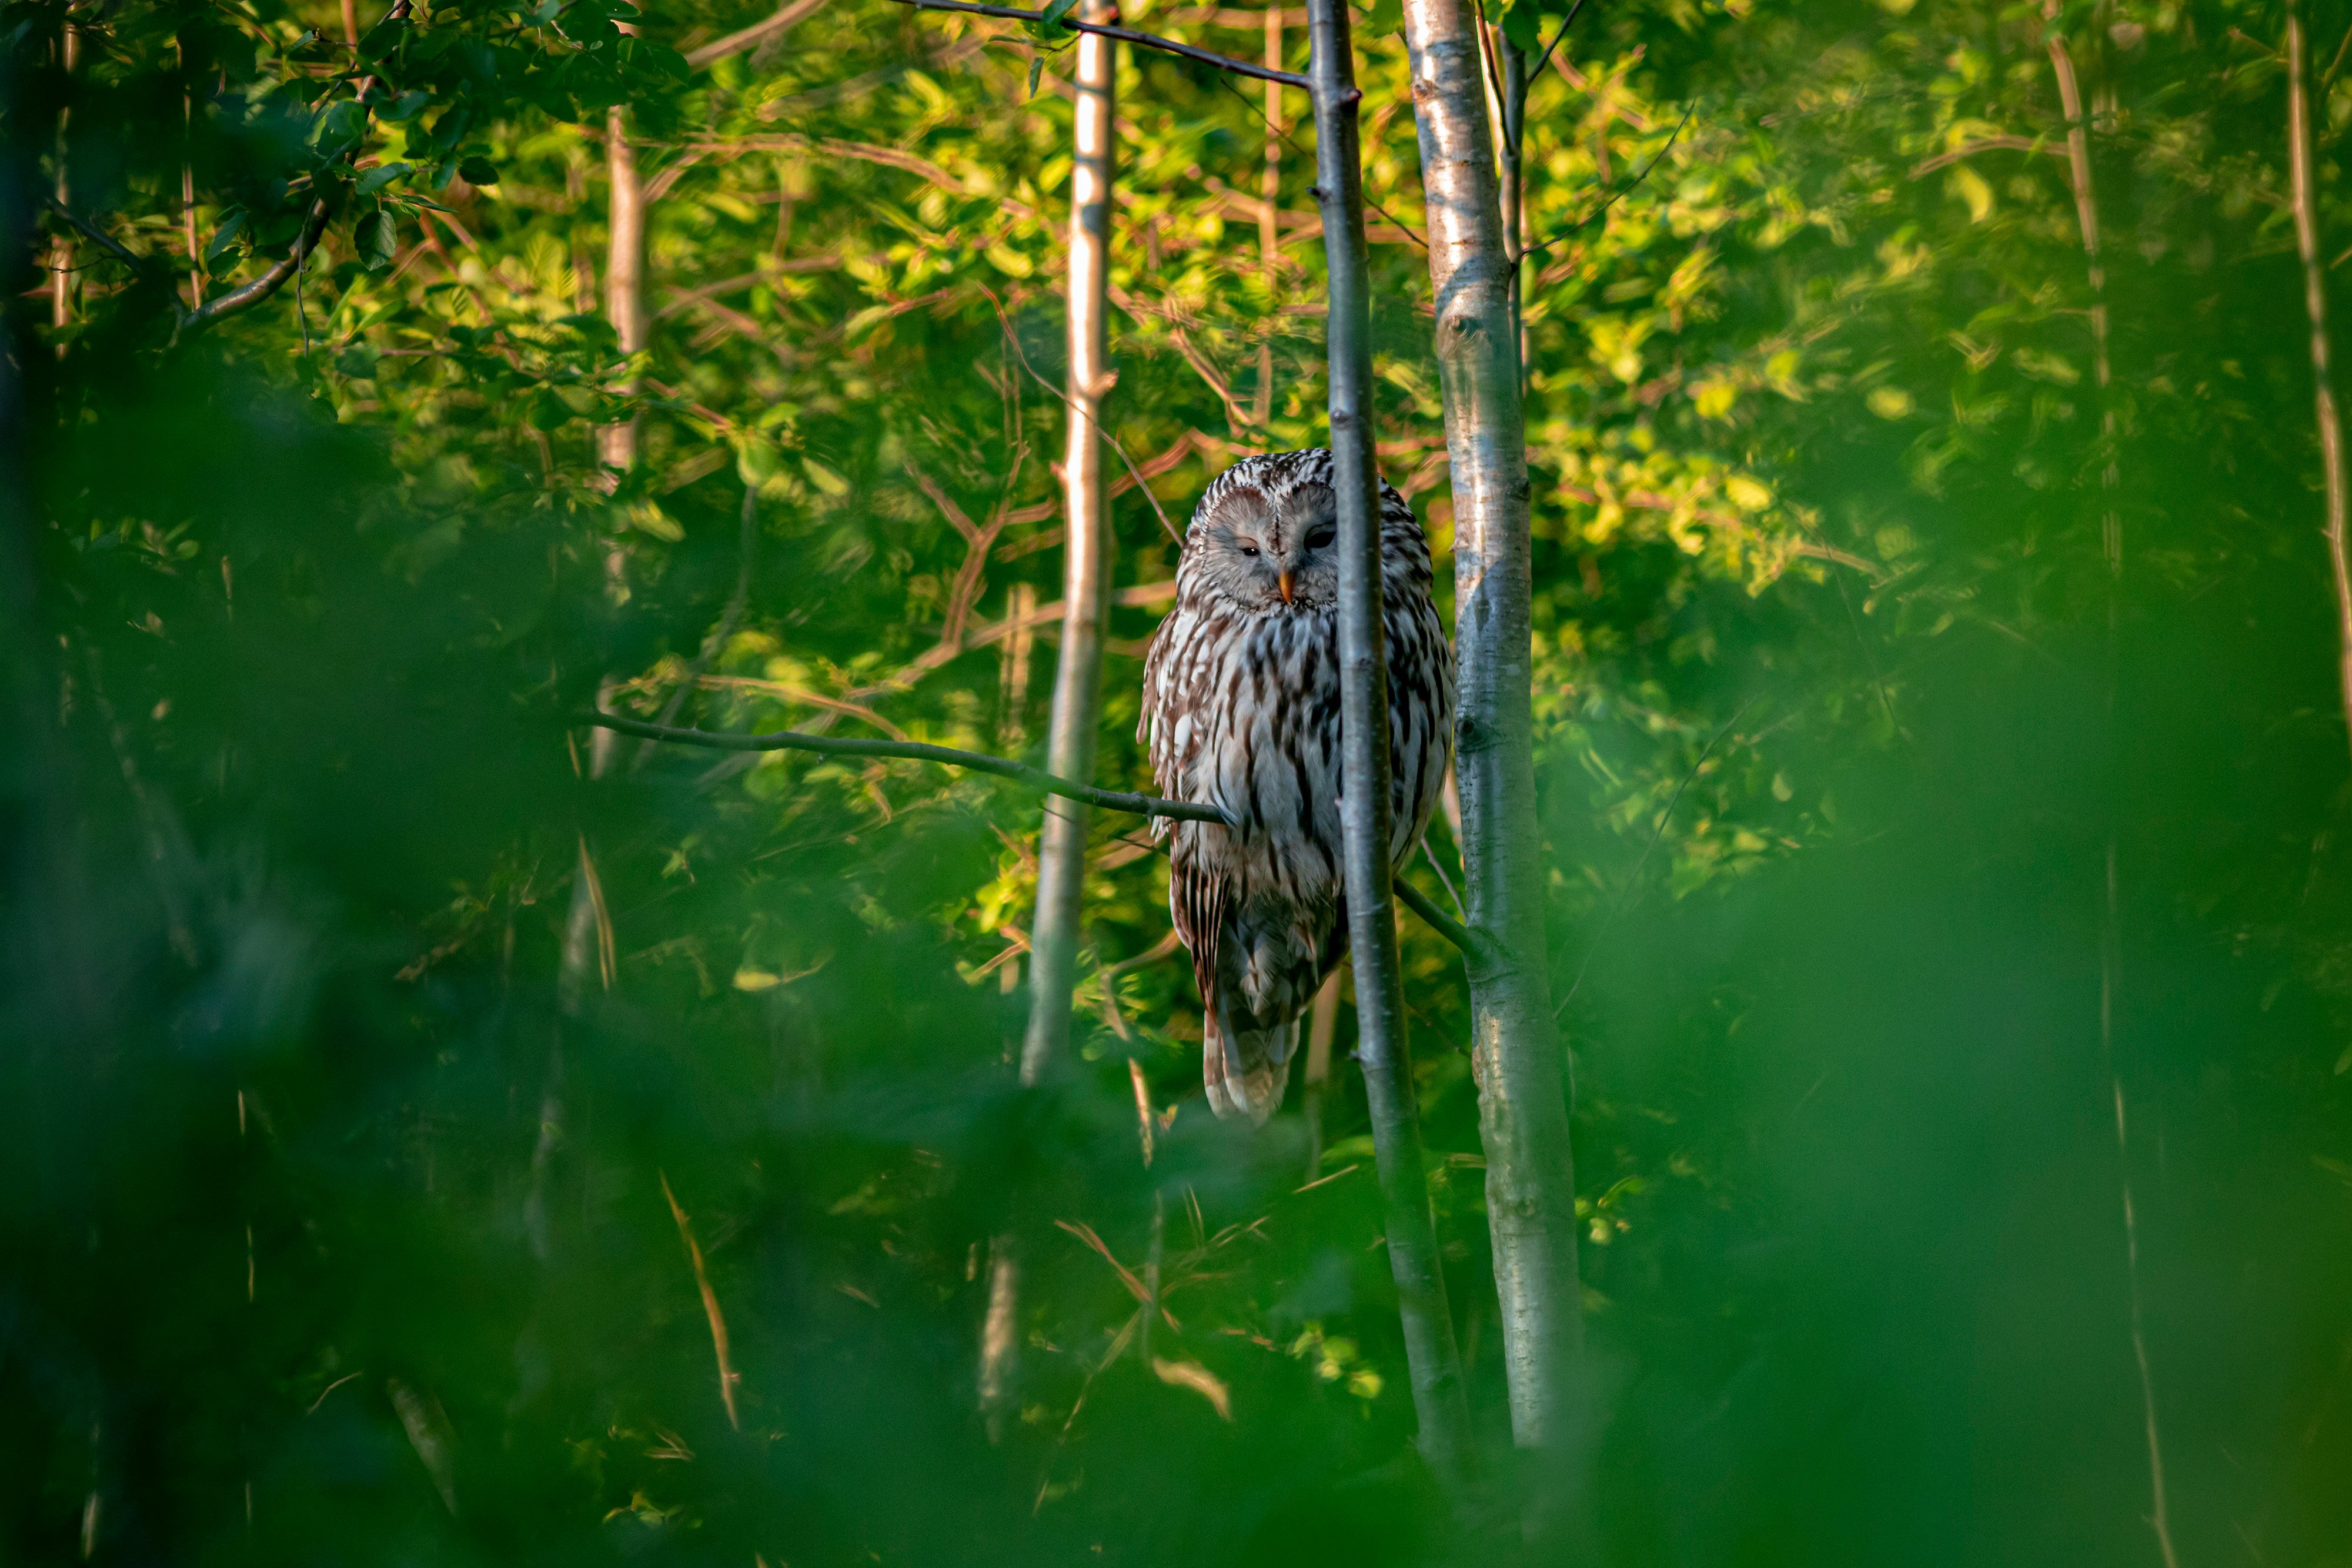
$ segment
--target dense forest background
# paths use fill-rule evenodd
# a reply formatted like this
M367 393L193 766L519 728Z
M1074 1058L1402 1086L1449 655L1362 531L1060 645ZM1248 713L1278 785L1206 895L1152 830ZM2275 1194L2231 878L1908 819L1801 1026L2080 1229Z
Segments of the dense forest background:
M1016 787L913 763L688 752L574 727L587 706L709 727L877 734L1036 756L1058 615L1069 52L1048 32L866 0L456 0L444 5L25 0L0 7L6 741L0 759L0 1555L12 1562L1433 1563L1494 1558L1420 1469L1346 1008L1318 1147L1290 1110L1261 1134L1212 1120L1200 1095L1198 999L1166 939L1165 867L1133 819L1097 818L1072 1065L1041 1094L1013 1085L1039 805ZM1584 1557L1614 1563L2352 1564L2352 796L2289 156L2284 8L2267 0L1591 0L1535 78L1528 117L1525 298L1539 787L1585 1232ZM1099 777L1141 789L1136 685L1192 498L1234 456L1321 442L1323 267L1306 107L1183 60L1122 50L1111 301L1117 609ZM1359 16L1383 465L1446 549L1451 520L1404 45L1385 0ZM1458 959L1408 920L1407 994L1450 1297L1491 1467L1509 1452ZM2322 267L2345 261L2347 8L2309 9ZM1017 1411L992 1439L974 1391L989 1240L1012 1226L1027 1252ZM1302 69L1305 13L1138 3L1129 24ZM644 277L616 291L607 241L618 188L643 199ZM1412 879L1443 904L1459 871L1443 819ZM1539 48L1567 7L1520 0L1495 29ZM299 268L247 309L218 307L314 235ZM2087 162L2072 161L2058 56L2079 76ZM1164 1316L1137 1305L1157 1209Z

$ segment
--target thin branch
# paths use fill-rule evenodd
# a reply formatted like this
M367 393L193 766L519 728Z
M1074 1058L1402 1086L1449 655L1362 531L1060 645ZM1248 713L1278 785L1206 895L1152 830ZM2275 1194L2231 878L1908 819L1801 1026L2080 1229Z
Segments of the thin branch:
M1024 369L1041 387L1071 408L1074 418L1078 413L1068 394L1052 385L1029 362L1000 298L983 284L981 288L994 308L1006 340ZM1152 507L1164 532L1181 547L1185 537L1173 525L1124 446L1106 427L1099 430L1135 481L1135 485ZM910 4L915 0L897 0L897 3Z
M1696 104L1694 99L1664 146L1634 177L1618 189L1593 213L1524 252L1521 259L1538 255L1602 217L1621 199L1641 184L1663 160L1695 114Z
M803 17L819 8L825 0L793 0L761 21L692 50L684 57L689 68L699 70L725 57L761 45L787 30Z
M1223 86L1261 119L1271 133L1277 137L1302 158L1312 162L1312 155L1285 131L1229 83L1220 81ZM1364 204L1403 234L1409 240L1427 252L1427 243L1419 234L1370 197L1368 192L1363 193ZM1318 216L1317 227L1319 233L1320 221ZM1294 237L1306 237L1303 233Z
M1540 73L1580 12L1585 0L1575 0L1550 43L1547 45L1527 74L1531 79Z
M1910 168L1909 177L1915 179L1982 152L2005 150L2034 153L2046 151L2046 139L2010 134L2002 134L1978 139L1923 161Z
M45 193L44 199L48 207L78 232L142 277L150 275L150 259L139 256L112 237L70 210L55 197Z
M1483 946L1474 932L1445 912L1424 894L1400 877L1392 883L1396 897L1434 931L1469 958L1482 956Z
M659 1181L689 1260L712 1337L722 1396L731 1427L740 1430L736 1387L741 1379L732 1366L728 1329L688 1217L678 1201L665 1171L658 1171Z
M196 308L185 312L179 317L178 331L183 336L197 331L227 316L240 312L264 301L294 277L323 235L331 214L326 202L317 201L289 254L257 277Z
M987 772L1021 782L1045 792L1108 810L1151 817L1232 825L1230 819L1215 806L1171 800L1133 792L1104 789L1078 784L1011 759L923 743L825 737L789 731L753 735L722 733L656 725L614 715L591 712L576 716L579 723L651 739L740 752L802 750L824 755L863 756L907 758Z
M1302 75L1273 69L1126 27L1079 21L1066 16L1059 18L1059 26L1070 31L1090 33L1192 59L1234 73L1310 91L1312 83ZM964 0L894 0L919 9L961 13L1035 23L1045 21L1044 12L969 3Z

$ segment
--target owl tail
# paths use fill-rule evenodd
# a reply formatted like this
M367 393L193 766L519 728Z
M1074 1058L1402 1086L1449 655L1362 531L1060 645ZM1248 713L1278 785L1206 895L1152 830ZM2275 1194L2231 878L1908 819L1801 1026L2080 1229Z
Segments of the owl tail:
M1230 1030L1217 1007L1204 1019L1204 1081L1210 1106L1220 1119L1247 1118L1254 1126L1264 1126L1281 1103L1286 1086L1289 1061L1297 1047L1299 1025L1296 1018L1270 1029Z

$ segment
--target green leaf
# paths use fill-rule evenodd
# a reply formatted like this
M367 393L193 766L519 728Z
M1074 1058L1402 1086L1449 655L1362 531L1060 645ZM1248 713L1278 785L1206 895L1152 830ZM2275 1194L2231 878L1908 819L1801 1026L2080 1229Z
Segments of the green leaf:
M397 223L391 212L379 208L376 212L361 219L356 226L360 258L370 272L382 270L392 263L397 249Z
M329 106L319 118L312 144L322 156L336 157L358 145L364 131L367 111L356 101L345 99Z
M497 184L499 179L499 172L497 167L486 159L477 156L467 156L458 162L458 173L467 183L478 186Z
M1035 95L1040 82L1045 57L1041 55L1033 55L1030 63L1026 97L1033 99Z
M571 420L573 413L563 401L549 390L541 389L531 400L525 417L533 428L544 433L555 431Z
M1523 0L1504 14L1500 25L1500 30L1508 43L1531 58L1542 49L1543 26L1536 7Z
M353 344L336 357L335 367L341 374L353 379L372 379L375 373L379 356L364 344Z
M205 250L204 258L207 269L234 246L247 225L248 215L244 208L232 208L221 221Z
M1049 47L1058 47L1068 43L1069 31L1061 25L1064 17L1074 8L1076 0L1052 0L1036 19L1024 22L1024 28L1033 39Z
M412 171L412 165L404 162L381 164L363 172L355 185L355 194L362 197L373 195L393 181Z

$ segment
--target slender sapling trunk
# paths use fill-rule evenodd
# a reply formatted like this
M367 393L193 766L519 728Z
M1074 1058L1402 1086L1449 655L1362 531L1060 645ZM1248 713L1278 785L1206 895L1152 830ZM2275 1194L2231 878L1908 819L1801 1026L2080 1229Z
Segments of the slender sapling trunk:
M2119 423L2112 385L2110 320L2105 299L2102 238L2089 139L2090 122L2066 37L2059 26L2058 0L2045 0L2046 45L2066 121L2069 177L2092 300L2090 316L2095 377L2102 406L2102 437L2107 449L2100 477L2106 502L2102 513L2102 545L2108 574L2105 697L2113 745L2121 746L2121 730L2116 720L2121 677L2120 625L2124 555L2123 518L2114 495L2120 487ZM2120 782L2111 785L2110 816L2105 835L2100 939L2099 1037L2102 1064L2109 1079L2118 1166L2119 1196L2126 1246L2129 1337L2138 1378L2151 1490L2150 1522L2165 1568L2179 1568L2169 1524L2168 1501L2151 1362L2145 1335L2126 1103L2116 1061L2116 1015L2120 991L2122 952L2119 888L2119 834L2114 801L2120 798Z
M1068 439L1064 467L1066 528L1063 623L1047 741L1047 771L1081 784L1092 782L1100 713L1100 674L1110 600L1110 534L1099 423L1101 403L1114 379L1107 356L1108 272L1115 160L1115 56L1112 39L1087 33L1076 44L1076 99L1068 267ZM1085 876L1089 811L1083 802L1048 796L1040 842L1038 895L1032 926L1028 1022L1021 1051L1020 1081L1033 1089L1057 1067L1066 1053ZM1008 1233L995 1240L982 1348L982 1402L993 1436L1015 1386L1020 1262L1018 1237ZM1107 19L1113 7L1097 5L1087 19Z
M1360 179L1360 92L1354 82L1350 19L1345 0L1310 0L1308 10L1319 203L1327 257L1328 418L1339 526L1344 859L1361 1066L1366 1082L1392 1273L1398 1291L1422 1453L1433 1471L1458 1492L1473 1460L1465 1393L1428 1200L1415 1091L1405 1029L1391 877L1391 800L1370 344L1370 285Z
M2286 15L2290 181L2298 250L2303 269L2315 388L2315 413L2325 481L2326 533L2331 563L2339 642L2339 687L2347 722L2347 735L2352 735L2352 556L2347 556L2346 462L2342 424L2333 385L2326 318L2326 265L2321 256L2307 49L2300 0L2288 0Z

